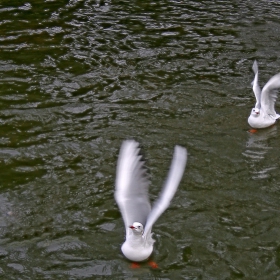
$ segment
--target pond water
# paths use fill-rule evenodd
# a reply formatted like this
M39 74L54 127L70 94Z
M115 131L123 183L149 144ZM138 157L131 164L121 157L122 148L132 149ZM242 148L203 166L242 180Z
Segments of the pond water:
M253 78L252 65L256 58L259 64L261 87L273 75L280 71L279 44L280 20L280 5L278 1L173 1L53 0L35 0L30 2L3 0L0 4L0 263L0 279L11 279L280 279L280 173L280 131L279 125L250 134L247 119L255 102L251 86ZM189 155L186 171L170 207L159 219L153 229L156 241L152 259L158 263L159 269L152 269L145 263L138 269L132 269L119 250L124 238L123 222L113 196L116 162L121 142L129 137L141 142L152 178L151 201L157 197L166 176L175 144L187 147Z

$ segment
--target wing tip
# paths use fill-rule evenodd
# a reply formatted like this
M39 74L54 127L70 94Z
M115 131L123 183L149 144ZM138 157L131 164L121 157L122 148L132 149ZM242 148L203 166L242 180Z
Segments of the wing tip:
M126 140L125 140L122 142L121 149L132 149L132 148L134 149L139 148L139 144L136 140L132 139L128 139Z
M186 148L179 145L176 145L174 151L175 158L176 157L182 158L181 159L186 161L187 159L188 153Z
M138 142L133 139L128 139L130 140L124 140L121 145L121 147L119 153L119 161L123 160L123 158L128 157L132 158L133 157L141 156L141 158L142 160L142 156L140 152L140 146L139 142Z
M147 168L146 161L143 151L140 146L139 142L133 139L129 139L122 142L117 163L117 167L116 182L119 182L124 178L128 179L130 175L131 176L136 173L141 170L141 175L143 180L150 181L150 178L149 169Z
M257 71L258 73L258 65L257 60L254 60L253 67L252 65L252 69L256 75Z

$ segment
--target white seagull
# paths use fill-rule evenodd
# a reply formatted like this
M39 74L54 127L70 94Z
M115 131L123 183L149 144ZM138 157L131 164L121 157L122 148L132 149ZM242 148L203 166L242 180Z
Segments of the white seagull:
M254 94L255 94L256 100L255 108L253 108L249 117L248 120L249 125L254 128L265 128L270 126L274 124L276 120L280 118L280 115L276 113L274 108L278 90L280 87L280 72L272 77L261 90L258 81L258 66L257 61L254 61L252 68L255 74L254 80L252 82Z
M140 153L139 143L133 140L125 140L121 147L117 165L116 180L115 199L121 212L124 222L126 230L126 240L122 245L121 249L125 257L134 262L140 262L146 260L151 254L153 250L153 244L155 241L152 237L151 229L153 225L159 217L168 207L177 189L185 169L187 158L187 150L180 146L175 146L174 154L169 173L161 193L152 208L149 199L148 190L150 181L147 170L144 165L145 163Z

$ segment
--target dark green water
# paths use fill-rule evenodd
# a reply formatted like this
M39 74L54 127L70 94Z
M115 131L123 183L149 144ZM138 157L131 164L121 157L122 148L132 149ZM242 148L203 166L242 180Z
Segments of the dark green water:
M280 16L279 1L105 1L18 1L0 1L0 279L223 279L280 279L280 176L279 172L280 144L279 124L252 135L248 133L247 118L255 101L251 88L253 73L251 69L254 59L259 61L261 85L280 70L279 48ZM123 222L113 197L116 162L121 141L133 137L142 143L152 176L151 199L155 199L165 178L175 143L187 147L189 154L186 172L171 206L157 222L154 228L156 241L153 258L160 267L155 271L146 264L134 271L119 251L124 237ZM280 104L275 104L280 112Z

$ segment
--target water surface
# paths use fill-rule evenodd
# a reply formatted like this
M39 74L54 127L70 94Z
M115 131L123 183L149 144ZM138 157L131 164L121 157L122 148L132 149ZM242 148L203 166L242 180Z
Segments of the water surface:
M247 119L254 102L251 84L253 73L251 69L254 59L259 61L261 86L280 70L279 47L280 13L278 1L109 1L46 1L39 0L31 2L1 1L0 8L0 268L0 277L8 279L280 279L279 214L280 177L279 173L280 141L279 125L253 134L248 133ZM152 177L151 196L152 201L156 198L167 173L175 143L187 147L189 154L186 172L171 206L157 222L154 228L156 242L153 257L160 269L153 270L146 264L134 271L119 251L124 237L123 222L113 197L116 162L121 141L131 137L142 143Z

